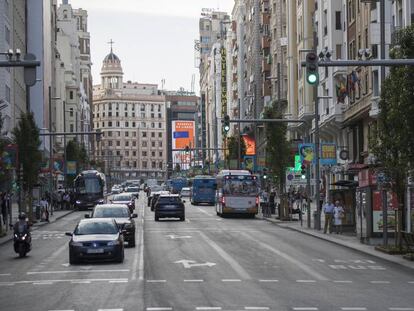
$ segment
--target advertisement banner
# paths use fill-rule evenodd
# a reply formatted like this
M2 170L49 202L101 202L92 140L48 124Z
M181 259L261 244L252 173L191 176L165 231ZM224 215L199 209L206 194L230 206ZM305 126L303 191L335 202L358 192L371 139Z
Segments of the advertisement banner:
M336 151L336 144L334 143L321 143L320 166L321 165L335 165L337 164Z
M67 175L76 175L77 171L77 162L75 161L68 161L66 162L67 164L67 169L66 171Z
M221 110L222 108L221 115L223 119L226 114L227 116L227 67L226 58L227 56L225 48L223 47L220 52L221 54Z
M372 219L373 231L375 233L383 233L383 219L382 200L382 196L381 191L375 190L377 191L373 191L373 221ZM388 232L395 232L396 228L396 221L394 208L398 206L398 203L396 195L390 191L387 191L387 224Z
M314 144L310 143L306 143L304 144L299 144L299 153L301 161L302 164L307 165L311 164L315 164L315 148Z
M172 155L174 167L178 164L182 170L188 170L190 167L191 160L193 157L194 152L192 151L187 153L183 150L188 146L191 149L195 147L195 121L187 121L181 120L179 121L172 121L172 149L183 149L182 151L173 151Z
M246 135L242 135L246 148L246 155L248 156L252 156L256 155L256 145L255 140L253 137Z
M252 172L256 171L255 170L256 165L255 164L256 161L255 156L244 156L243 163L243 169L248 170Z

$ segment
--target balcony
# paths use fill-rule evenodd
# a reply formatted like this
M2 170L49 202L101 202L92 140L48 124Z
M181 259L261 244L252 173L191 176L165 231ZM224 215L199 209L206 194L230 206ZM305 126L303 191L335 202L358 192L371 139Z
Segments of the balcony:
M265 80L262 86L263 97L264 96L271 96L271 81L267 80Z
M270 41L271 41L269 37L262 37L261 40L261 45L262 49L270 48Z
M271 68L271 64L268 63L267 59L263 59L262 62L262 72L270 72Z
M264 25L270 25L271 15L267 12L263 12L261 15L261 24Z

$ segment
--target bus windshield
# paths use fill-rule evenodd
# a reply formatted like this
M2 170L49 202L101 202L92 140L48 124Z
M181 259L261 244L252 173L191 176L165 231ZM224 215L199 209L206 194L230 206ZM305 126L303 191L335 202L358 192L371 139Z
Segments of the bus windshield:
M254 179L249 176L230 176L224 179L223 190L223 194L226 195L252 196L256 196L258 192L258 186L255 179Z
M76 191L81 194L87 194L85 193L92 194L97 194L102 192L102 186L100 181L99 178L81 178L76 181Z

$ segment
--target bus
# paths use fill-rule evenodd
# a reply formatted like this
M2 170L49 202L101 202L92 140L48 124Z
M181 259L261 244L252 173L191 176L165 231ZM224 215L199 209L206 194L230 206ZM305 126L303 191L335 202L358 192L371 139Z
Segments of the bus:
M104 174L98 171L94 170L86 170L88 171L83 171L75 178L74 183L75 207L76 208L81 210L84 209L92 208L96 205L105 203L107 193L106 184L106 179Z
M215 178L207 175L198 175L193 178L192 182L191 195L191 204L196 205L200 203L207 203L214 206L215 204L215 200L217 184Z
M253 218L258 213L259 205L259 189L258 178L246 170L221 170L216 178L217 183L216 200L216 212L219 217L227 214L240 214L249 215Z
M185 178L172 178L174 179L169 179L166 184L167 186L167 190L174 194L179 194L182 188L184 187L188 187L188 180Z

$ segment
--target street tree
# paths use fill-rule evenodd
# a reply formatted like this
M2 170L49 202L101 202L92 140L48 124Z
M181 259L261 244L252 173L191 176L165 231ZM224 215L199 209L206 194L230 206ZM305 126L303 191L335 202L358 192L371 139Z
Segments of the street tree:
M289 165L290 161L290 146L287 140L287 123L265 123L266 142L266 160L267 166L271 173L271 177L278 186L281 193L285 187L286 173L286 169ZM286 101L280 101L274 100L272 105L266 108L264 112L264 118L269 119L282 119L284 108L286 104Z
M40 131L35 122L33 113L30 112L22 114L17 126L13 130L13 138L18 147L19 161L23 168L23 190L27 199L28 209L28 215L30 220L33 221L33 194L32 194L34 186L38 183L39 172L42 161L42 154L39 148L40 148L41 142L39 134Z
M399 244L401 247L401 229L403 225L402 218L406 193L407 179L409 172L413 170L414 160L414 69L413 66L390 67L390 73L382 85L381 90L381 96L379 104L380 112L376 123L376 127L371 138L370 146L373 153L377 158L386 175L392 180L389 185L398 198L398 218L397 223ZM391 58L414 58L414 24L410 27L400 30L397 37L398 41L397 45L390 51Z
M227 140L227 150L228 148L227 160L238 160L240 156L240 163L241 162L243 158L246 153L246 145L241 135L240 138L240 155L239 154L239 142L237 134L236 135L228 137Z
M69 141L66 147L66 157L67 161L75 161L77 166L77 173L87 168L88 166L89 161L88 157L87 152L83 144L81 144L75 139L70 141ZM73 181L76 176L74 175L71 175L67 176L67 181L68 185L72 185Z

